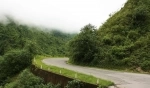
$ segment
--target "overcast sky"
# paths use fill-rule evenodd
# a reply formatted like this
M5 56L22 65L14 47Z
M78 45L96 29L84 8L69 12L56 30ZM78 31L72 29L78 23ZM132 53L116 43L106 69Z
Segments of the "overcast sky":
M0 0L0 19L2 19L2 16L6 15L10 15L14 17L15 19L20 21L20 23L27 24L32 24L40 26L44 26L46 27L59 29L66 32L79 32L82 27L89 23L90 23L98 27L107 19L108 19L110 13L113 13L119 10L124 4L127 0Z

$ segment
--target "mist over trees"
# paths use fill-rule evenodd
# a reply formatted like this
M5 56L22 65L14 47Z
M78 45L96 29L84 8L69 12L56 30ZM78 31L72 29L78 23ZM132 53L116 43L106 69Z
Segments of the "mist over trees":
M150 72L150 0L128 0L127 2L121 10L112 15L101 27L97 29L93 25L89 24L83 27L78 35L63 33L59 31L54 30L50 31L46 31L40 30L36 27L31 27L24 25L20 25L11 20L6 24L0 23L0 86L30 86L33 84L35 84L37 88L41 86L45 86L49 87L51 85L44 85L41 79L35 77L27 71L24 71L23 70L32 64L32 60L35 55L48 55L53 57L56 56L69 56L69 61L74 64L83 65L94 66L103 68L114 69L127 69L139 71L140 70ZM24 72L20 75L18 80L22 83L17 83L17 81L11 84L7 84L10 79L21 72ZM23 79L31 81L31 85L25 82ZM24 75L30 78L32 79L27 79L22 76ZM66 44L69 40L68 46ZM53 84L52 87L56 87ZM23 87L26 88L28 87Z
M12 20L9 20L8 24L6 24L0 23L0 85L3 85L7 83L7 80L15 75L19 73L23 70L28 67L32 64L32 59L33 59L35 55L40 55L59 56L66 56L66 50L67 52L66 46L66 42L70 40L74 35L60 32L60 31L53 30L49 31L42 31L35 27L31 27L24 25L20 25L16 23Z

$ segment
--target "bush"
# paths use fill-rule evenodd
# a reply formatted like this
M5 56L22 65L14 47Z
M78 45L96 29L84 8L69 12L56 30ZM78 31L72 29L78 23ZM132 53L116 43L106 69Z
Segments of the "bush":
M128 38L132 40L133 41L134 41L139 38L139 35L137 31L133 30L130 30L132 31L129 31L128 36Z
M149 71L150 71L150 61L144 61L141 65L142 70Z
M32 58L33 58L32 54L29 53L29 52L22 50L15 50L11 51L5 54L4 57L4 58L0 64L0 73L1 71L0 76L0 83L4 82L5 80L6 79L12 76L13 76L21 71L27 67L32 63Z
M112 39L110 35L107 35L103 37L102 42L104 42L104 44L109 45L111 45L113 43Z
M4 88L60 88L60 85L54 85L50 83L46 84L45 85L43 79L41 79L41 78L34 75L27 69L23 71L17 78L14 82L10 83L5 85Z
M94 58L94 56L97 51L97 46L98 44L96 34L97 36L97 33L95 27L90 24L87 25L83 27L85 28L82 28L80 33L71 41L69 43L68 50L69 48L69 53L68 53L70 58L70 62L77 64L87 64L91 63L91 62Z
M83 86L83 85L80 81L76 80L72 80L74 81L69 81L65 88L82 88Z
M0 57L0 64L1 64L4 58L1 56Z

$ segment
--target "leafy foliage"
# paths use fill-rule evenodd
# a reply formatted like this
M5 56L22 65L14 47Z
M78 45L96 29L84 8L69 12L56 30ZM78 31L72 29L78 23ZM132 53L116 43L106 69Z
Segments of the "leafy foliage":
M74 81L69 81L65 88L82 88L83 86L83 85L80 81L76 80L72 80Z
M16 80L12 82L5 85L4 88L60 88L60 85L54 85L50 83L46 84L44 84L44 81L40 78L34 75L28 70L27 69L25 70L18 76Z
M68 34L64 33L54 30L48 31L34 27L29 27L25 25L19 25L12 20L13 19L8 18L8 24L6 24L0 23L0 84L4 84L7 83L7 79L17 74L24 69L29 66L30 66L32 60L35 55L39 54L53 56L65 56L66 54L66 50L67 50L65 46L66 42L70 40L73 36L72 34Z
M18 73L22 70L29 66L31 64L31 60L33 57L29 52L25 51L15 50L16 51L11 51L7 53L4 55L4 59L1 61L0 66L1 66L0 69L0 73L1 71L0 76L0 82L4 82L4 80L8 78L13 76L14 75Z
M43 30L45 29L41 29L34 27L30 27L23 25L19 25L14 22L10 22L9 24L5 25L1 23L0 24L0 47L0 55L4 55L7 52L15 48L16 49L28 49L28 51L34 54L47 54L53 56L64 56L65 54L66 49L65 47L65 43L70 40L73 36L72 34L68 34L60 32L56 30L46 31Z
M150 29L150 1L148 0L128 0L124 7L120 9L121 10L117 12L111 16L110 17L98 30L95 34L97 34L96 38L86 32L85 33L90 36L85 36L83 31L81 31L79 35L73 40L72 41L70 45L72 50L71 53L72 57L70 57L71 61L73 60L73 62L76 61L76 63L80 63L90 65L107 68L121 68L121 69L125 68L134 69L132 70L139 68L146 71L150 71L149 65L150 57ZM86 39L91 41L95 41L99 44L94 45L96 43L92 42L86 45L86 43L82 41ZM95 50L95 48L98 49L95 53L89 50L88 46L93 44L94 47L91 48L91 50Z
M83 29L82 27L80 34L78 34L71 42L70 40L69 47L69 51L70 61L77 64L83 63L87 64L85 63L90 63L94 58L96 51L97 53L97 48L96 46L97 42L96 40L95 42L97 33L95 27L90 24L86 25Z
M100 27L98 31L99 38L100 42L99 47L101 47L101 50L98 51L103 52L103 54L99 54L99 59L96 60L99 62L99 66L106 64L109 66L109 65L127 67L133 67L135 68L142 67L144 71L145 70L142 65L143 64L145 63L145 67L147 63L148 64L147 60L150 61L149 53L149 42L150 30L149 32L150 24L150 12L149 7L150 9L150 4L149 0L141 1L143 0L137 0L139 1L133 0L128 0L128 1L122 9L116 13L105 22L105 24ZM150 70L150 69L148 69L146 70Z

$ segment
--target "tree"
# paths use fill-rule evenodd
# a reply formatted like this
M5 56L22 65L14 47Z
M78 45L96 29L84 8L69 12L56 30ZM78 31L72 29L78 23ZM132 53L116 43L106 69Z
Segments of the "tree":
M87 64L91 62L94 58L94 56L97 51L97 39L96 34L97 36L97 31L95 27L93 25L89 24L87 25L82 28L80 33L71 41L70 40L69 47L69 52L70 62L77 64Z
M0 84L5 82L5 80L6 80L10 77L15 76L13 75L17 74L24 69L32 64L32 61L33 55L27 51L23 50L13 50L9 52L4 55L4 60L3 57L0 61L1 61L0 66L0 73L1 71L0 76Z
M39 77L36 76L29 71L29 69L24 69L26 70L23 70L13 82L8 83L3 87L1 88L60 88L60 85L59 84L55 85L51 83L45 84L43 79Z

